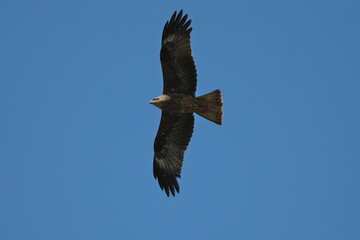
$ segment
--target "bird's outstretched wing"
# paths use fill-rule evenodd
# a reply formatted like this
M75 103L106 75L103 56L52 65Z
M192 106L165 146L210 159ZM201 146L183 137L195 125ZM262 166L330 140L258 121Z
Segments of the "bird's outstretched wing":
M175 11L170 20L165 24L162 36L162 47L160 52L160 56L163 74L164 85L163 92L165 94L182 94L195 96L197 81L197 76L196 69L192 55L190 40L190 34L193 28L189 28L192 20L187 20L187 14L182 17L183 11L181 10L178 15L176 11Z
M155 179L157 178L161 189L165 191L168 197L170 193L175 197L175 191L179 193L179 185L176 179L181 177L180 175L185 151L190 141L193 132L194 122L194 117L192 113L180 114L162 111L162 115L160 124L154 144L154 149L155 153L154 156L153 171Z

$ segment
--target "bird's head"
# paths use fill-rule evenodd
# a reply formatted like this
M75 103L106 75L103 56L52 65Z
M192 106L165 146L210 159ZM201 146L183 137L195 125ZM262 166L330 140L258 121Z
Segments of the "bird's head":
M170 100L170 97L166 95L162 95L160 96L155 98L150 101L149 104L153 104L155 106L159 107L161 110L163 105L166 101Z

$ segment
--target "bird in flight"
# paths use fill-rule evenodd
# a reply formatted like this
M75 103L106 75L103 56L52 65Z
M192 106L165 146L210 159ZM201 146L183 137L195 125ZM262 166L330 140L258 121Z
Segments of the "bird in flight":
M184 153L189 143L192 136L194 125L194 113L195 113L217 124L222 125L223 105L222 98L220 89L199 97L195 96L197 81L197 74L190 43L190 34L193 28L189 28L192 20L187 20L188 16L187 14L183 16L183 9L177 14L176 10L170 20L166 22L163 30L160 57L163 75L163 94L149 102L162 110L161 120L154 144L154 152L153 172L155 179L158 179L160 188L166 192L167 196L174 195L177 191L179 194L180 188L177 179L181 177L180 175L184 158Z

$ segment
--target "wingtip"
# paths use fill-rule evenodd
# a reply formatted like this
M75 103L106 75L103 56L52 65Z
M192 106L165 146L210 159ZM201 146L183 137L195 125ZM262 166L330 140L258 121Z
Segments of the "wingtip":
M165 23L162 34L162 44L166 41L167 37L168 37L175 34L183 34L186 36L190 35L192 28L190 27L191 21L191 19L188 19L188 14L182 15L183 14L183 10L181 10L178 14L177 11L174 12L170 19ZM171 37L170 40L172 39Z
M154 178L158 180L158 184L159 184L161 190L165 192L168 197L171 195L175 197L176 193L178 193L180 192L180 188L177 178L181 178L181 177L180 173L168 174L161 172L158 165L154 162L153 170L153 174Z
M176 195L176 193L180 193L180 188L178 182L176 178L176 176L172 177L166 177L166 179L160 179L160 177L158 177L158 180L161 190L166 192L167 197L169 197L172 195L174 198Z

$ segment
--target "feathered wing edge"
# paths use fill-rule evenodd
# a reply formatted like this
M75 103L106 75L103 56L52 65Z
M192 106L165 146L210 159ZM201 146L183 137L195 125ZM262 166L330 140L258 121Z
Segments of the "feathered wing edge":
M180 188L178 183L177 178L181 178L180 171L173 174L167 175L162 172L163 171L159 165L157 163L155 159L154 158L153 169L154 178L157 179L158 179L159 187L160 185L161 190L165 190L166 194L169 198L170 195L170 191L173 196L175 196L176 191L178 193L180 192Z
M183 114L169 113L163 111L159 128L154 144L154 149L155 153L154 155L153 170L154 178L158 180L161 189L166 191L167 196L170 196L170 192L174 197L177 191L179 194L180 188L177 179L181 177L180 175L185 151L189 143L192 136L194 125L194 114Z
M183 16L183 11L181 10L178 15L176 11L175 11L170 20L166 22L163 30L160 57L162 68L164 85L163 90L163 94L183 94L195 96L197 81L197 75L196 68L192 54L190 39L190 34L192 30L190 26L191 22L188 18L187 14Z
M187 22L188 14L185 14L183 18L182 15L183 15L183 11L182 9L179 13L178 15L176 10L175 12L174 12L170 20L171 21L167 21L164 27L162 35L162 41L163 41L167 38L169 34L174 32L175 30L182 31L186 34L190 34L192 30L192 28L187 29L189 27L191 23L191 19L190 18Z

